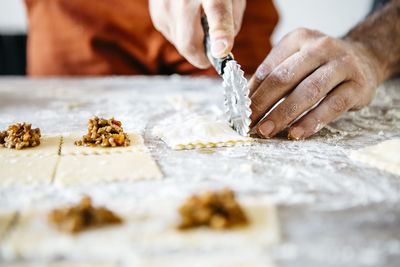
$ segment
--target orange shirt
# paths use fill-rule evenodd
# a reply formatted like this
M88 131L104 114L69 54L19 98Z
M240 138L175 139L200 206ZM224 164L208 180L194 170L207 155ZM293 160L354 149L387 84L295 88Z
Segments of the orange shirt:
M28 12L29 30L27 49L27 74L34 76L95 75L173 74L210 75L217 74L212 68L205 70L200 70L188 63L166 39L154 27L151 20L148 7L148 0L25 0ZM252 74L265 57L271 48L270 37L278 21L278 14L271 0L248 0L241 30L235 40L233 52L236 59L247 74Z

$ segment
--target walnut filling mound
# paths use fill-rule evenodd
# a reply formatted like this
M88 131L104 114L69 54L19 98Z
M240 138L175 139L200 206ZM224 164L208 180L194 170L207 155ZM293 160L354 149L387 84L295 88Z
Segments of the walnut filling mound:
M90 197L85 196L77 206L70 207L64 208L56 209L50 212L48 216L48 220L53 224L57 226L61 230L70 233L74 234L87 229L96 227L100 227L113 224L122 224L122 219L109 210L103 207L93 208Z
M236 200L233 192L229 189L225 189L220 192L207 192L200 196L196 195L191 196L179 209L182 221L178 227L180 230L202 226L206 226L212 229L225 229L240 225L245 225L248 223L248 219L240 206Z
M31 124L27 124L24 122L22 123L18 123L14 125L10 125L7 131L0 132L0 147L2 146L10 149L14 148L18 150L22 149L25 147L34 147L40 145L40 140L41 134L39 128L31 129Z
M112 118L108 120L101 118L95 117L88 120L88 134L84 135L82 140L75 141L75 145L82 146L86 146L93 147L98 146L105 147L130 146L130 140L127 134L123 132L123 128L121 126L121 122L116 120Z

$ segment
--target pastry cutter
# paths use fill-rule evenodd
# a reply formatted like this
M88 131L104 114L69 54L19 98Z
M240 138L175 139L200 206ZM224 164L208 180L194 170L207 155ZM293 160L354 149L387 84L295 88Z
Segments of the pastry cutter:
M249 97L249 91L246 78L244 77L244 73L241 69L240 65L235 61L232 53L223 58L216 58L211 55L211 45L209 33L209 28L206 16L204 14L201 19L201 20L205 35L204 42L206 54L211 63L218 73L223 79L223 84L225 100L224 102L225 106L225 112L228 118L230 124L233 129L243 136L248 136L250 131L250 122L251 124L250 116L252 112L250 108L251 101Z

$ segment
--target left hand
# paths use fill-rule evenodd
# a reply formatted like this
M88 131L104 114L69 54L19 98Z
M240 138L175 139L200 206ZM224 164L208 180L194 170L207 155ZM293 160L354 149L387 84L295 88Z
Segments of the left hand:
M359 109L369 104L374 97L377 86L382 80L379 65L376 59L362 44L346 39L335 39L316 31L305 29L297 29L287 35L277 44L259 67L249 83L250 90L252 115L252 127L257 125L257 131L260 136L266 138L272 137L288 126L303 113L314 106L320 99L326 96L317 106L289 128L289 137L296 140L303 139L317 132L330 122L336 119L346 111ZM259 121L276 103L286 95L286 99L281 103L263 120Z

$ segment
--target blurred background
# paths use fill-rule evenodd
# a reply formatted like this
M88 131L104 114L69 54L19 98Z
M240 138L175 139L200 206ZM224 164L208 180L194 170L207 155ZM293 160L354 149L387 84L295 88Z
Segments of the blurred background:
M283 35L298 27L305 27L318 30L333 36L338 37L346 33L349 29L360 21L371 11L374 0L303 0L274 0L280 14L280 22L272 38L273 43L278 42ZM24 75L26 63L25 56L26 35L28 30L26 14L23 0L0 0L0 75Z

